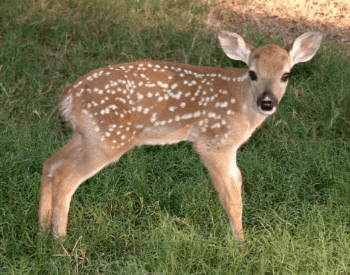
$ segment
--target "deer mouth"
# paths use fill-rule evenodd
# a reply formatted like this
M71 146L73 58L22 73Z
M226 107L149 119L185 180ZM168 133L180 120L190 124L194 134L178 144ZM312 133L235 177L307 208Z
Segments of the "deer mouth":
M273 114L276 110L278 103L278 101L274 95L269 91L265 91L263 94L258 97L257 101L257 105L260 113L264 115L268 115Z

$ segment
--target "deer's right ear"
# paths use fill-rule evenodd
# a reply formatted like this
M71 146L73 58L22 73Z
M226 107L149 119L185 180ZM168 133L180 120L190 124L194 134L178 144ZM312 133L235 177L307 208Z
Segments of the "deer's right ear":
M223 30L219 30L217 34L221 47L225 53L228 57L235 60L239 60L244 62L248 65L251 52L254 50L254 47L247 43L246 43L242 37L235 33Z

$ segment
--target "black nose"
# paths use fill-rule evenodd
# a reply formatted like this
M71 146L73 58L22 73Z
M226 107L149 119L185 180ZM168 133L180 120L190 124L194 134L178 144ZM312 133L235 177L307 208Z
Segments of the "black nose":
M257 101L258 108L259 106L262 111L270 111L275 107L277 107L278 102L275 96L269 91L265 91L262 95L260 95Z
M266 100L267 101L262 101L261 106L260 106L263 111L271 111L273 109L274 105L272 101Z

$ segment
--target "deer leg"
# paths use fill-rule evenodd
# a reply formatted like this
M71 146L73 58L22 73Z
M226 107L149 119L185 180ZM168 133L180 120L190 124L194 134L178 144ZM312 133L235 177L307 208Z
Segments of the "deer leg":
M70 202L73 195L82 182L91 177L112 161L116 161L127 149L113 153L113 157L89 144L85 142L80 134L75 134L71 142L55 154L44 166L44 172L42 186L42 196L40 204L40 208L39 217L41 226L45 228L45 224L49 225L52 220L53 234L55 238L66 235L66 232Z
M40 230L43 230L51 226L52 214L52 192L53 174L56 169L63 163L62 160L63 156L68 152L73 150L78 147L81 141L79 135L74 135L71 141L63 148L55 153L55 155L49 159L44 163L43 168L41 182L41 193L39 211L39 220Z
M242 223L242 198L241 193L242 179L240 171L236 164L236 150L219 150L204 150L198 146L195 147L202 158L211 176L216 189L220 195L221 201L228 215L235 238L239 241L243 241L244 237Z

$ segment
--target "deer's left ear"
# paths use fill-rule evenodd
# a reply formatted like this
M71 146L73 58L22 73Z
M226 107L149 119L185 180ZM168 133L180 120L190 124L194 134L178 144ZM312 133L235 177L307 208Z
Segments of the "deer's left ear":
M292 66L298 63L308 61L315 55L319 48L322 40L322 34L317 32L309 32L302 35L296 39L291 50L289 52L290 56L292 60Z
M249 58L251 53L254 49L255 48L248 43L246 43L242 37L235 33L223 30L219 30L217 34L221 47L225 53L228 57L234 60L239 60L245 62L248 66Z

